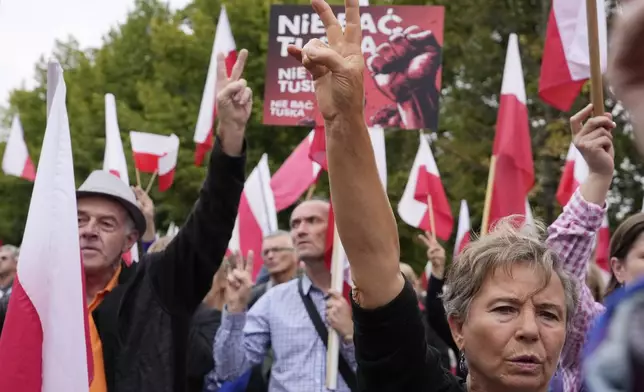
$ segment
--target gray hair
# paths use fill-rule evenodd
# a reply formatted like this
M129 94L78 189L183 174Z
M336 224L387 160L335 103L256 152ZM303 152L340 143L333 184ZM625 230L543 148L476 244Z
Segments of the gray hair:
M278 229L264 236L263 239L268 239L273 238L286 236L289 237L291 236L291 233L285 230Z
M19 248L13 245L7 244L6 245L0 246L0 251L8 251L17 262L19 255Z
M548 285L553 273L561 280L565 295L566 319L566 330L571 329L571 321L579 300L577 281L568 274L562 267L557 254L547 246L544 240L545 226L539 222L529 226L517 227L518 216L511 216L500 221L495 227L493 231L469 243L455 260L447 274L446 283L446 289L443 295L444 306L448 317L452 317L463 322L467 319L472 301L478 295L485 280L488 276L498 270L502 270L510 273L512 266L518 263L525 263L534 269L535 275L541 279L543 287Z

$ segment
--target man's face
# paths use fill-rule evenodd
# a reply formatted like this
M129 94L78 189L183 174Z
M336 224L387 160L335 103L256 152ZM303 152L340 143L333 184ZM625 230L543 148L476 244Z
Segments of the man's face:
M127 224L127 212L119 203L103 197L85 197L78 200L78 222L81 250L85 272L100 272L110 268L119 261L123 253L130 249L137 239L139 234L134 229L130 229Z
M262 246L262 255L264 263L270 275L281 273L287 271L292 270L296 267L298 262L292 240L288 234L264 239Z
M16 270L17 262L14 256L13 252L7 249L0 249L0 275L4 275Z
M324 257L329 208L328 202L314 200L302 203L295 208L292 214L290 222L291 234L298 256L303 261L314 260L318 260Z

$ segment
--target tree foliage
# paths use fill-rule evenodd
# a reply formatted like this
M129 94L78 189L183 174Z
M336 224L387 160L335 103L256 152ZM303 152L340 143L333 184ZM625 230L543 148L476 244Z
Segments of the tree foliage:
M204 169L193 166L194 144L192 140L221 2L217 0L196 0L184 9L172 11L159 0L136 0L136 6L123 24L108 32L100 48L82 48L72 39L56 44L55 56L64 68L68 91L67 103L72 133L76 180L78 185L92 170L102 167L105 138L104 111L104 93L116 95L119 123L126 152L130 150L128 131L135 130L164 134L176 133L182 141L174 187L166 193L151 192L157 206L157 226L163 229L172 221L181 222L190 210L204 176ZM536 215L550 224L561 210L554 197L570 139L567 123L568 114L558 112L542 103L536 96L544 33L550 5L550 0L490 0L484 4L473 0L436 0L431 4L446 6L443 82L439 127L433 148L456 220L461 198L469 202L474 230L480 225L508 36L513 32L518 33L527 90L537 183L529 197ZM267 151L273 173L309 131L303 128L268 127L261 125L269 9L270 2L259 0L235 0L226 4L237 46L251 51L245 76L255 92L253 114L247 131L249 142L249 172L263 153ZM614 102L607 100L607 106L617 114L621 130L616 137L617 167L610 213L613 226L628 212L640 209L643 193L639 174L643 169L632 144L625 116ZM7 124L14 113L20 114L32 160L37 161L45 130L46 64L43 59L35 66L36 88L13 90L4 118ZM0 176L0 236L5 242L20 243L33 185L18 178ZM417 148L417 132L389 130L386 135L389 176L388 193L394 209L401 195ZM418 231L399 221L403 261L410 262L418 271L424 264L424 250L413 240ZM422 5L421 0L371 1L375 4ZM328 195L328 182L323 177L315 193ZM280 213L281 227L287 227L290 210ZM588 102L586 93L578 99L574 111ZM132 161L129 155L130 178L135 179ZM305 4L306 0L282 2Z

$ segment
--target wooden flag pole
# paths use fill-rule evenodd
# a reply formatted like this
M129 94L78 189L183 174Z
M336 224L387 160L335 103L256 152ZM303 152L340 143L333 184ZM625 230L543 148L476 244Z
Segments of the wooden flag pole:
M589 57L591 72L591 101L593 105L593 112L594 116L600 116L604 115L604 106L603 87L601 66L599 37L598 26L598 21L597 0L586 0L587 26L588 32Z
M326 388L330 390L337 390L338 371L339 361L340 338L338 334L333 328L329 326L328 331L328 337L326 369ZM333 246L331 266L331 289L342 294L344 285L344 261L342 255L344 251L338 232L336 224L334 225Z
M312 198L313 194L316 189L316 183L313 183L308 189L306 196L306 200L310 200Z
M158 169L156 169L153 174L151 178L145 191L146 194L150 194L149 193L154 182L156 178L158 173Z
M141 187L141 180L140 173L138 169L139 168L135 168L135 170L137 185L139 187Z
M495 172L496 157L493 155L490 160L490 164L486 194L483 215L482 223L481 228L481 235L487 234L489 227L489 222L491 205Z
M428 216L429 220L430 230L433 240L436 241L436 234L435 219L433 206L432 199L431 195L428 195L427 198L428 212Z

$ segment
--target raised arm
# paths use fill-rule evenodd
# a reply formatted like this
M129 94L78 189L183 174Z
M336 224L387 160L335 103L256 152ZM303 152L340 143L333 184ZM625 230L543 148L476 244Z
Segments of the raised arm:
M225 60L222 54L218 56L218 64L216 109L219 123L215 142L206 179L199 194L199 198L182 228L164 252L151 256L149 268L153 286L162 303L172 312L192 314L209 290L215 273L224 257L234 226L240 199L244 184L245 155L244 136L246 124L250 115L252 103L252 93L244 79L240 79L247 54L247 50L242 50L229 78L226 74Z
M614 167L614 155L611 131L614 127L610 114L589 119L582 127L582 121L586 120L592 112L591 104L571 118L571 126L574 138L574 144L583 156L588 166L589 172L588 177L572 197L557 220L549 228L548 245L557 253L566 271L578 280L580 293L579 304L573 317L561 356L562 379L566 391L577 391L582 387L581 368L581 352L592 322L604 309L601 304L596 303L589 288L585 284L588 267L597 232L601 226L605 213L606 197L611 183Z
M359 304L365 308L375 308L389 303L402 291L404 280L399 270L399 241L395 219L390 205L379 178L369 134L364 118L364 59L361 49L361 29L358 0L345 0L346 12L346 26L344 31L327 3L322 0L313 0L311 4L326 28L328 45L317 39L311 41L302 49L289 47L290 54L299 59L313 76L319 109L324 119L331 196L337 227L349 260Z

